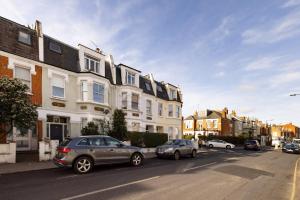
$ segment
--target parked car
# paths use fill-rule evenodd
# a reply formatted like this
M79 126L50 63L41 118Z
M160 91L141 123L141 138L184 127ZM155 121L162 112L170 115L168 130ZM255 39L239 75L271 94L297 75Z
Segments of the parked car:
M294 138L292 142L292 143L299 144L300 144L300 139L298 139Z
M57 149L56 154L53 161L57 166L62 167L72 167L75 172L80 174L84 174L89 172L93 169L94 165L101 164L115 163L126 162L130 162L134 166L140 166L143 162L144 156L140 148L126 145L114 138L107 136L101 136L84 136L72 138L67 139L60 144Z
M258 140L246 140L244 144L244 149L247 150L260 150L261 148L260 144L259 144Z
M157 147L156 149L156 153L157 157L161 158L162 157L172 157L176 160L179 160L180 158L180 157L189 155L193 158L197 157L196 156L197 151L191 140L179 139L173 139L175 140L170 140L168 141L163 145Z
M289 153L299 154L300 152L299 144L293 143L288 143L284 145L282 149L282 152Z
M218 147L219 148L224 148L228 149L235 148L235 145L222 140L208 140L206 146L208 146L210 148Z

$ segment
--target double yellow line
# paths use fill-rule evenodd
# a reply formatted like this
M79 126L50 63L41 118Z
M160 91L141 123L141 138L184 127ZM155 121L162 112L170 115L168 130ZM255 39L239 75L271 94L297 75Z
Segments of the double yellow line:
M291 195L290 200L295 200L296 185L297 179L297 175L298 163L300 159L299 157L296 162L294 170L293 183L292 191Z

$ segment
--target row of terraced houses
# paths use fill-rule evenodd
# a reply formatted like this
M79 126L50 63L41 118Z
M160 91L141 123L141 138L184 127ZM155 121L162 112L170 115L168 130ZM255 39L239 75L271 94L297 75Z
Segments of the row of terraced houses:
M30 87L28 94L34 104L38 106L38 120L35 127L30 130L21 130L14 128L13 135L8 138L2 138L2 140L14 140L17 144L17 150L34 150L38 148L37 142L46 138L61 140L69 136L80 136L81 128L91 121L98 122L102 119L111 120L114 109L121 109L125 112L128 130L132 131L168 133L169 138L180 138L182 131L181 127L182 109L182 95L179 88L169 83L155 80L152 74L142 75L141 71L124 64L115 64L112 56L104 53L99 49L92 49L80 44L76 48L51 37L43 33L41 23L37 20L34 27L27 27L4 18L0 17L0 77L7 76L11 78L17 78Z

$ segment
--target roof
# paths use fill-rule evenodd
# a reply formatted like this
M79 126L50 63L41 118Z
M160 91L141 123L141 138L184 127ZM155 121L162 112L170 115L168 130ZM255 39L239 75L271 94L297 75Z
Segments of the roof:
M183 120L193 120L195 118L193 117L195 116L191 115L187 117Z
M152 85L150 80L142 76L139 76L139 86L143 91L144 93L155 96L155 93L154 93ZM150 90L147 89L146 84L149 84L150 88Z
M165 85L157 81L155 81L156 85L157 85L156 90L157 88L157 93L156 93L158 98L165 100L167 100L168 102L169 98ZM160 91L159 92L158 87L161 87L162 91Z
M133 70L138 72L141 73L141 71L126 65L122 63L118 64L121 65Z
M105 77L109 80L111 84L114 84L113 81L111 69L111 66L109 62L107 61L105 61Z
M47 64L51 65L74 72L80 72L79 59L79 54L78 49L72 47L52 38L48 36L44 35L44 62ZM53 51L49 49L50 42L53 42L59 45L61 49L61 54Z

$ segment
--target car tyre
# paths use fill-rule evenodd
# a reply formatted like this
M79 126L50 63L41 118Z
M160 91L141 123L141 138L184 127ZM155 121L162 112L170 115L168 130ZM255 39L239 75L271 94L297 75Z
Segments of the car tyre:
M213 145L211 144L209 144L209 148L213 148Z
M80 174L84 174L88 173L92 170L94 166L94 162L93 161L90 157L84 156L77 158L74 163L73 166L73 171L74 169L75 173Z
M174 160L179 160L180 158L180 152L179 151L175 151L174 156Z
M228 145L227 144L226 149L231 149L231 147L232 146Z
M130 162L132 166L138 166L142 165L143 161L143 156L139 153L134 153L131 157L131 158Z
M197 153L195 149L192 151L191 157L194 158L195 158Z

